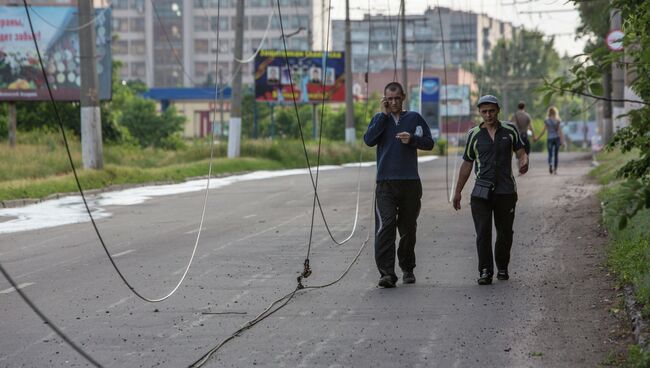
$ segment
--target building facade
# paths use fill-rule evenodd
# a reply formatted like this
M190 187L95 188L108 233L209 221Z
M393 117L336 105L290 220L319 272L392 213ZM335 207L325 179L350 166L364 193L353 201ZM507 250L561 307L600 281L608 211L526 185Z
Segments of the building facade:
M113 32L116 36L113 47L113 58L122 62L120 77L124 80L142 80L149 87L185 87L214 85L218 79L229 86L234 68L243 67L243 84L253 84L253 63L251 57L258 48L283 49L282 35L276 0L246 0L244 30L244 63L234 61L236 0L113 0ZM297 50L323 49L322 34L325 25L323 21L327 19L323 0L279 0L282 7L282 24L287 40L287 48ZM217 43L217 31L220 37Z
M444 59L448 66L458 66L470 62L482 64L488 59L492 49L500 39L511 40L515 31L511 23L499 21L486 15L440 7L427 9L422 15L406 15L406 44L408 69L435 68L444 66ZM368 53L370 50L369 71L376 72L388 69L401 68L401 42L399 16L373 15L365 14L363 20L351 20L351 35L353 59L352 63L354 72L365 72L368 68ZM333 50L345 50L345 20L333 20L332 25ZM445 47L443 52L443 42Z

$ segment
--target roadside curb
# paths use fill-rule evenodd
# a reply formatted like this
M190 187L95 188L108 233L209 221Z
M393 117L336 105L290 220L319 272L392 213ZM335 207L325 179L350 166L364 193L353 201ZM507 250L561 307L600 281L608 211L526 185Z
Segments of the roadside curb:
M634 294L634 288L628 284L623 287L627 313L632 325L632 331L634 335L635 343L641 347L646 349L650 336L647 325L643 318L639 305L636 301Z

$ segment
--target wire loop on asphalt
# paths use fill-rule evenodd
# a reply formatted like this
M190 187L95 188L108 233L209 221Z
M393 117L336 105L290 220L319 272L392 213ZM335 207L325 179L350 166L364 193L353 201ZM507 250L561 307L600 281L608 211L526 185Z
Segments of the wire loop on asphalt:
M173 295L178 289L185 279L195 256L202 229L207 202L212 164L213 149L212 149L208 176L200 225L196 240L189 260L182 276L174 288L168 293L162 297L154 298L146 297L132 286L117 265L113 257L110 253L95 221L80 183L76 167L73 161L67 137L63 125L62 118L56 104L48 78L35 34L27 1L23 0L30 27L35 48L43 76L58 124L60 128L69 161L77 187L94 230L111 264L120 278L129 289L138 297L144 301L153 303L165 300Z

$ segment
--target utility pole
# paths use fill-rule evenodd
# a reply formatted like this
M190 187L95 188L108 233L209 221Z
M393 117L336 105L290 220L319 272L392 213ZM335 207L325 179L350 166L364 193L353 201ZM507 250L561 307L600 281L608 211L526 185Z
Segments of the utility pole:
M234 79L232 85L232 91L231 110L229 126L228 141L228 158L240 157L241 123L242 89L242 68L237 65L237 60L243 59L243 41L244 19L244 0L237 0L235 28L235 39L234 60L232 64Z
M620 101L612 102L612 136L615 130L614 127L619 128L622 119L616 118L620 115L624 114L624 102L619 100L624 99L624 87L625 73L622 63L614 62L611 67L612 77L612 83L611 87L612 95L612 99ZM620 9L611 9L610 30L618 29L620 30L622 26L621 15Z
M10 148L14 148L16 144L16 121L17 117L16 108L16 103L10 100L8 108L8 139Z
M219 110L220 114L219 125L219 133L218 135L221 140L223 138L224 128L224 111L225 89L225 85L223 82L222 70L220 67L218 70L218 82L220 86L218 94L219 102Z
M508 93L508 84L509 61L507 51L507 45L504 40L502 55L502 73L503 71L501 88L502 90L502 102L503 100L502 114L501 114L504 121L508 121L508 108L509 104Z
M101 120L99 101L99 84L96 69L95 44L95 27L92 25L82 32L79 32L80 60L81 77L80 94L82 158L84 169L103 169L103 154ZM79 24L92 24L92 20L91 13L93 9L93 2L89 0L78 1L79 20Z
M347 144L355 144L355 132L354 111L354 107L352 91L353 80L352 77L352 62L351 31L351 27L349 9L349 0L346 0L345 37L345 91L346 113L346 121L345 140Z
M401 62L402 74L401 83L404 89L405 94L407 94L407 99L403 100L403 105L406 109L407 103L409 86L408 85L408 68L406 54L406 31L405 8L405 0L401 0L401 15L400 19L401 27Z

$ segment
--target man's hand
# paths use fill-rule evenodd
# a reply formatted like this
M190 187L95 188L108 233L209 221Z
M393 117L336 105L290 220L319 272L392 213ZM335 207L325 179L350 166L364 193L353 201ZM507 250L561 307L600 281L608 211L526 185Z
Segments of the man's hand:
M453 199L453 206L455 210L460 210L461 208L461 203L460 205L461 199L462 197L460 192L456 192Z
M519 159L519 171L520 175L522 175L526 173L528 171L529 165L528 155L524 154Z
M406 132L401 132L396 135L397 140L398 139L400 139L403 144L408 144L410 141L411 137L410 133Z
M380 106L381 112L387 116L390 116L389 103L386 97L382 97L382 98L380 101Z

